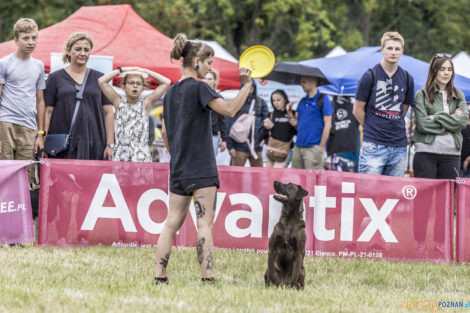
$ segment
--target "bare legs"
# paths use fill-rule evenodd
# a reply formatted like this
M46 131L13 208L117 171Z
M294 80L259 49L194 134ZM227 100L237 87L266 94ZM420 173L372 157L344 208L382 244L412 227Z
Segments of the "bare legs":
M194 191L194 198L197 220L198 234L196 247L198 260L201 268L201 278L213 278L213 247L212 230L214 221L215 209L216 186L201 189ZM191 199L191 196L181 196L170 192L169 211L166 222L158 241L156 252L156 260L155 265L156 277L166 277L166 270L169 260L172 246L176 233L183 223L186 217Z
M200 189L194 192L194 201L196 210L198 233L196 246L198 261L200 265L202 278L213 278L213 254L214 250L212 232L214 221L216 197L216 187L209 187L207 188Z
M170 193L168 216L161 234L157 243L155 269L156 271L156 277L166 277L166 271L174 238L177 232L183 223L187 214L191 198L188 196L182 196L172 193Z

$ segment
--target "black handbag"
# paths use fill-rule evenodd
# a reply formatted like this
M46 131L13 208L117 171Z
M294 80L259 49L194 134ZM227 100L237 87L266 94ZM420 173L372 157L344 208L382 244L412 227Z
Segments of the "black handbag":
M49 156L57 156L59 153L67 151L69 147L69 134L50 134L46 136L46 139L44 149Z
M68 134L47 134L44 147L45 152L50 156L56 156L60 153L67 151L69 147L69 143L70 135L72 131L80 105L82 99L85 86L88 76L90 70L87 68L84 79L81 86L76 85L77 94L76 95L77 102L76 103L70 129Z

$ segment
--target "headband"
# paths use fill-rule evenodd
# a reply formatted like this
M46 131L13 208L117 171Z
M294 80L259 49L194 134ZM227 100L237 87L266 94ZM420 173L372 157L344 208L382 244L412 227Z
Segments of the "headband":
M190 52L189 51L192 46L192 45L191 41L188 40L185 44L185 45L181 54L181 55L183 58L187 56L186 55Z

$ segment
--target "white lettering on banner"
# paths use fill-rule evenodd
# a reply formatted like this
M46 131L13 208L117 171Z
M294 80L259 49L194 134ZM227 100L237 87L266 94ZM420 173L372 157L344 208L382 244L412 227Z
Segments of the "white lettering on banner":
M371 220L369 224L358 239L357 241L369 241L375 233L378 230L386 242L398 242L395 236L388 225L385 220L395 207L399 200L397 199L387 199L379 211L371 198L359 198L361 202L371 218Z
M103 174L89 208L87 214L81 227L81 230L93 230L98 219L101 218L107 218L120 219L123 226L126 232L137 232L136 228L118 182L114 174ZM107 195L109 191L116 206L114 207L104 207L103 205Z
M7 201L5 202L0 202L0 214L5 213L11 213L21 211L25 211L26 209L26 207L24 203L19 203L15 205L15 201Z
M217 192L217 201L215 210L214 223L216 222L219 212L220 214L220 209L222 205L225 198L226 194L225 192ZM197 230L197 222L195 209L194 205L194 201L191 201L189 209L190 214L193 222Z
M413 186L404 186L402 189L402 193L405 198L409 200L411 200L415 198L417 194L417 189Z
M276 224L277 224L280 218L283 204L279 201L275 200L273 195L269 195L269 210L268 233L268 237L270 237ZM302 202L303 208L303 215L304 221L306 216L305 204L306 203Z
M98 219L103 218L110 219L120 219L125 232L137 232L135 225L119 184L114 174L103 174L80 230L93 230ZM253 238L262 238L263 208L259 198L249 193L237 193L229 196L231 206L239 204L247 205L251 210L234 210L227 214L224 223L225 229L230 236L237 238L241 238L249 236ZM377 230L386 242L398 242L386 220L398 203L399 199L387 199L379 211L372 198L358 198L370 217L369 223L357 240L362 242L371 240ZM326 208L336 208L336 197L327 197L327 186L315 186L315 195L309 198L309 206L314 208L313 232L317 240L330 241L335 239L335 229L326 229ZM169 196L165 191L158 189L150 189L143 193L137 204L137 219L144 230L152 234L161 234L165 221L157 223L152 220L149 212L151 203L155 201L162 201L168 210L169 204ZM341 212L340 241L353 241L354 225L355 197L341 197ZM282 204L269 195L268 237L270 237L274 228L280 217L282 209ZM0 213L17 211L21 209L25 210L24 204L19 204L15 209L14 202L0 202ZM217 201L214 222L216 221L227 194L222 192L217 194ZM355 194L355 184L351 182L342 182L342 194ZM193 222L197 230L197 220L193 201L188 208ZM114 207L103 207L108 191L115 203ZM250 223L249 227L243 228L238 227L237 222L241 219L248 219ZM303 214L305 219L306 212L304 203Z
M318 240L327 241L333 240L335 237L335 229L329 229L331 230L326 229L326 208L336 208L336 197L326 197L326 186L315 186L315 197L309 197L309 206L314 208L314 235Z
M279 220L281 215L282 209L282 203L274 199L273 195L269 195L269 207L268 228L268 237L270 237L272 233L275 226Z
M369 224L357 240L360 241L369 241L375 233L378 230L386 242L398 242L391 229L385 220L395 207L399 200L397 199L387 199L379 212L372 198L359 198L359 199L369 215L371 220ZM326 186L315 186L315 196L309 198L309 206L314 207L314 219L313 223L314 234L317 240L326 241L334 240L335 236L335 229L326 229L326 208L336 208L336 197L326 197L327 190ZM341 218L340 241L353 241L354 214L354 198L350 197L343 197L341 200ZM355 194L355 184L350 182L342 182L342 194Z
M245 237L249 235L254 238L262 238L262 229L263 211L261 203L259 199L255 196L251 194L245 193L239 193L228 196L232 205L239 204L244 204L248 205L251 209L251 211L242 210L238 210L230 212L226 217L225 222L225 227L228 234L234 237L239 238ZM238 220L244 218L251 220L250 226L244 229L239 228L236 224Z
M353 241L354 216L354 198L350 197L343 197L341 203L341 222L340 241ZM355 194L355 184L350 182L342 182L342 194Z
M169 208L169 198L168 194L163 191L159 189L151 189L143 193L138 202L137 207L137 216L140 223L143 229L148 232L152 234L160 234L163 228L165 221L158 223L154 222L150 217L149 211L151 203L155 201L159 200L164 202L167 208Z

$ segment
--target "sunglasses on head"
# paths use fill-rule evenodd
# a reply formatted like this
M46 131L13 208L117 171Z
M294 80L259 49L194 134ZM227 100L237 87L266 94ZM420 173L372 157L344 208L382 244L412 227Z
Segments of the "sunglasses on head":
M443 53L436 53L434 56L434 58L440 58L444 57L451 58L452 56L451 54Z

